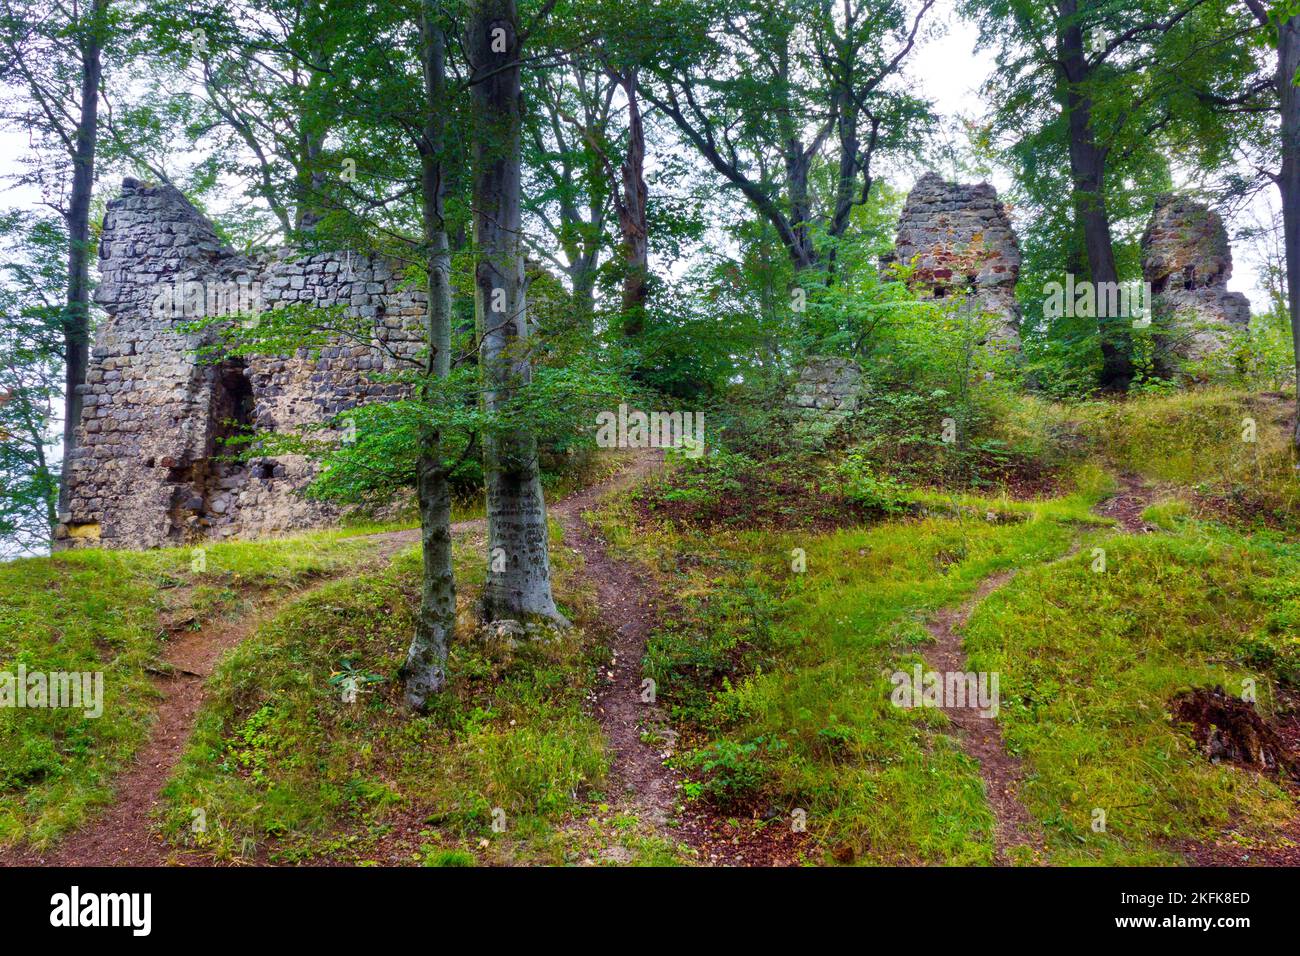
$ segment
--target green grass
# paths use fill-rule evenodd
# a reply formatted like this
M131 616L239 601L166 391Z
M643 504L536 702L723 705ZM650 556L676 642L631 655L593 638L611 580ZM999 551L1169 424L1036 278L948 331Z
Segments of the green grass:
M1064 407L1030 399L1003 424L1017 446L1050 448L1067 494L1039 501L929 488L901 488L892 519L834 531L713 530L637 517L629 496L605 503L597 520L616 550L641 561L669 599L643 664L681 735L677 763L687 774L686 799L711 801L721 814L808 815L807 862L992 864L994 819L977 766L952 736L941 711L893 707L889 674L925 659L930 615L968 600L991 574L1014 569L1018 575L982 603L964 630L970 670L998 672L1003 736L1027 771L1020 797L1046 834L1046 863L1178 863L1180 846L1243 820L1263 831L1292 813L1294 798L1267 776L1206 762L1169 718L1169 698L1189 687L1257 683L1260 710L1270 713L1277 685L1300 685L1300 550L1286 530L1296 527L1295 479L1278 401L1233 392L1208 390ZM553 528L556 597L577 629L516 648L474 628L472 607L483 581L481 542L457 542L460 628L450 662L451 688L429 715L415 719L400 708L395 676L410 637L420 570L414 547L385 568L366 561L365 527L293 539L209 547L206 574L192 573L189 550L138 553L89 551L0 565L0 658L8 669L105 671L105 714L96 720L71 711L0 710L0 843L47 844L111 798L111 782L145 737L155 698L146 669L165 653L166 622L203 621L284 597L310 579L346 570L352 575L284 605L220 663L179 768L165 791L161 827L176 847L236 860L250 843L274 861L399 862L435 866L544 863L671 864L690 860L607 793L608 754L588 702L607 651L590 581ZM1137 473L1157 487L1145 517L1158 534L1124 537L1091 510L1114 486L1110 470ZM343 700L341 678L361 680L357 702ZM1257 442L1241 442L1242 418L1257 420ZM1106 571L1093 571L1095 547L1106 549ZM1273 531L1252 526L1251 514L1266 514ZM1093 830L1094 810L1106 811L1106 831ZM493 831L495 809L505 811L506 832ZM1245 503L1235 510L1207 506L1210 500Z
M904 710L891 706L888 673L911 666L930 638L922 623L929 613L967 598L990 573L1054 560L1094 520L1086 510L1099 492L1092 488L1056 502L1007 505L1023 520L1012 523L985 519L995 502L962 497L961 518L928 517L818 535L757 532L701 535L685 530L630 530L627 503L603 510L605 533L658 570L680 607L650 641L645 669L658 683L659 699L686 728L680 763L696 777L687 794L719 802L724 813L735 803L807 811L813 863L837 858L877 864L904 863L978 864L992 862L992 819L977 768L945 731L945 718L935 710ZM806 572L791 571L792 553L797 547L806 553ZM1102 484L1093 472L1084 486Z
M1300 531L1300 490L1286 422L1295 411L1292 401L1219 388L1206 388L1132 399L1125 402L1091 402L1063 409L1097 454L1121 470L1136 474L1200 506L1196 509L1202 517L1230 519L1242 527L1270 524Z
M168 633L162 621L185 622L192 628L222 613L247 610L249 600L285 593L311 578L354 566L370 547L339 532L323 532L293 539L212 545L205 551L206 571L194 572L190 548L139 552L87 550L0 564L0 669L13 673L21 663L29 671L103 672L103 715L91 718L83 710L0 708L0 846L24 841L40 848L83 821L89 812L111 801L113 776L123 769L147 735L156 695L146 669L162 658Z
M650 641L645 667L682 730L688 797L712 801L724 815L739 807L807 809L813 861L991 863L993 820L977 769L948 735L942 713L890 707L887 674L925 659L928 613L961 604L991 573L1016 567L1017 577L981 604L965 632L970 670L999 672L1004 734L1029 776L1021 796L1048 836L1046 863L1178 863L1178 846L1243 820L1262 831L1294 813L1294 798L1271 778L1205 761L1169 716L1168 700L1181 690L1217 684L1239 692L1246 677L1257 681L1261 711L1271 713L1275 685L1300 681L1298 546L1276 530L1242 534L1235 514L1215 513L1229 524L1206 522L1201 496L1245 488L1254 501L1267 501L1284 528L1295 519L1295 480L1278 402L1233 392L1208 390L1070 407L1035 402L1028 429L1082 440L1090 463L1076 468L1065 497L1030 501L924 488L908 488L900 499L915 516L828 534L707 533L688 524L640 526L630 502L610 504L600 516L607 537L653 570L679 606ZM1142 475L1158 489L1144 518L1162 533L1138 538L1116 535L1090 509L1116 485L1102 465ZM1241 419L1256 419L1256 442L1241 441ZM1092 830L1094 808L1107 811L1106 832ZM1095 546L1106 549L1107 571L1094 572ZM806 555L806 573L791 572L795 548Z
M1300 545L1257 543L1233 534L1190 527L1181 535L1106 539L1106 572L1093 572L1091 551L1063 563L1027 571L981 604L965 632L972 669L1000 672L1003 704L1000 715L1008 748L1024 758L1028 777L1021 797L1048 834L1052 861L1139 864L1173 862L1177 842L1204 837L1239 816L1262 828L1290 815L1292 800L1271 778L1206 761L1169 717L1169 700L1181 690L1218 685L1239 694L1245 677L1256 680L1261 711L1270 713L1277 679L1295 681L1300 649L1294 625L1300 617ZM1105 811L1105 832L1095 832L1092 824L1094 809Z
M189 746L165 794L167 835L179 846L196 846L223 858L239 857L248 838L277 860L291 862L323 858L345 861L466 865L470 863L568 862L597 854L609 839L633 848L638 859L676 859L672 849L602 824L592 802L601 799L608 765L602 733L584 705L605 647L580 627L512 648L474 628L473 605L484 579L479 543L457 543L459 634L449 659L449 688L428 716L414 717L400 707L395 677L411 635L420 571L415 549L399 557L389 569L327 586L284 609L221 662ZM554 534L555 589L563 611L580 625L591 622L593 610L574 557ZM393 830L413 822L420 839L401 859L393 859ZM371 678L353 703L345 702L335 678L345 671ZM493 810L505 811L506 832L493 832ZM194 833L195 810L203 810L207 830Z

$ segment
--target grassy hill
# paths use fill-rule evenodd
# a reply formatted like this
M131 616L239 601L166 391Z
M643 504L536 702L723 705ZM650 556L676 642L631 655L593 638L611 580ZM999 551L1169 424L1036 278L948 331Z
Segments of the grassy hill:
M658 615L643 664L676 739L668 764L679 788L666 826L645 818L612 784L609 753L593 701L608 668L611 612L599 606L590 567L552 525L557 597L577 628L526 641L476 626L472 608L483 579L481 529L457 539L460 629L450 662L451 690L426 717L403 714L394 678L407 648L419 578L418 552L356 530L211 546L199 571L190 551L79 552L0 565L0 658L10 670L103 670L107 706L97 720L72 711L0 709L0 844L48 848L113 801L113 783L148 737L169 642L185 631L251 621L246 638L221 658L152 820L177 858L227 861L464 864L703 862L712 854L697 825L725 844L773 848L791 862L972 864L1015 863L1177 863L1224 839L1246 848L1286 845L1296 807L1286 775L1210 760L1175 712L1180 694L1218 686L1235 698L1252 687L1255 711L1284 737L1292 726L1300 666L1300 549L1285 405L1272 396L1204 391L1062 407L1027 398L996 421L1008 449L1031 448L1045 467L1030 484L1013 468L986 482L918 484L879 434L757 460L729 451L697 462L675 461L645 487L607 497L590 518L615 553L636 564ZM970 670L1000 675L999 734L1020 769L1015 791L1033 823L1027 836L1005 847L988 775L942 709L890 706L890 675L932 661L942 620L955 626ZM791 474L810 492L791 500ZM807 825L789 835L796 811Z

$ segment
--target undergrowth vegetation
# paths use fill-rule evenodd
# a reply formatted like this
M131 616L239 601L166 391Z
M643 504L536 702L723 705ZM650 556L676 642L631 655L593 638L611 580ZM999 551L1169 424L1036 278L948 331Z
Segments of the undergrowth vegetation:
M1184 728L1170 718L1170 702L1182 690L1220 686L1239 699L1248 686L1265 717L1279 712L1278 690L1296 688L1300 656L1295 624L1300 618L1300 545L1241 537L1189 523L1180 534L1114 538L1106 542L1106 571L1097 573L1088 559L1030 569L982 603L965 630L971 669L1002 674L1000 718L1009 750L1025 759L1029 770L1022 797L1047 834L1050 862L1136 864L1176 862L1177 846L1244 818L1261 831L1288 818L1293 800L1277 778L1206 760Z
M811 861L992 863L993 817L977 764L965 754L940 711L892 707L888 674L924 663L933 639L925 623L941 608L958 606L999 570L1018 573L979 604L964 633L970 671L1000 673L1005 743L1027 768L1022 798L1044 835L1044 846L1017 850L1017 862L1165 864L1242 819L1263 834L1290 817L1295 797L1278 777L1207 760L1170 712L1174 696L1193 688L1258 689L1258 710L1268 720L1288 713L1297 680L1296 547L1283 533L1294 526L1296 489L1286 404L1275 397L1216 388L1066 405L987 389L975 396L977 436L965 447L932 439L931 420L945 409L916 397L869 404L825 442L761 459L768 442L722 442L713 456L671 468L637 497L601 512L604 533L659 576L678 604L649 642L645 667L684 734L677 765L689 776L685 794L723 814L757 818L785 828L795 808L807 811ZM1148 485L1147 536L1116 536L1092 508L1118 489L1114 474ZM780 474L795 466L833 496L840 525L852 525L850 503L864 522L835 530L820 522L824 499L791 495ZM1040 472L985 481L991 462L1036 462ZM966 457L959 470L922 463L926 455Z
M793 809L806 810L818 861L991 863L993 818L984 800L977 767L944 732L943 718L927 710L901 710L890 705L888 673L910 667L928 639L923 622L929 613L967 597L991 573L1056 559L1095 521L1086 511L1096 488L1058 503L1020 506L1021 522L988 521L992 507L958 518L932 516L816 535L758 531L706 534L641 527L629 534L632 510L606 509L602 529L664 576L667 592L678 596L680 606L650 641L645 670L686 732L679 765L694 777L686 792L727 813L755 814L786 827ZM793 570L802 553L806 571Z

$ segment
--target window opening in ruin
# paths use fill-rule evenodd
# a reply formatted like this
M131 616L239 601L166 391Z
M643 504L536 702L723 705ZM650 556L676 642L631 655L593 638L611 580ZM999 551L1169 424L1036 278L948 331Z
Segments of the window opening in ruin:
M247 364L241 357L223 360L211 373L208 438L203 457L197 461L176 463L169 468L168 480L177 485L172 496L168 537L175 541L187 541L206 536L208 527L233 513L235 495L245 479L248 469L244 462L227 460L240 451L240 446L231 440L248 433L254 424L255 401L252 384L247 375Z
M247 375L247 364L242 358L224 360L218 368L212 396L212 413L214 446L211 454L219 455L232 453L233 449L226 445L227 441L252 429L255 405L252 385Z

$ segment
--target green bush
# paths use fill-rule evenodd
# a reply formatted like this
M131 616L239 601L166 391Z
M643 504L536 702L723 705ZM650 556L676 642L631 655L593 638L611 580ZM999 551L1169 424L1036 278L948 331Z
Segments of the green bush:
M761 736L750 741L737 743L723 738L686 756L682 765L701 773L700 794L721 809L733 809L749 802L759 794L772 774L763 757L785 749L785 743L778 739Z

